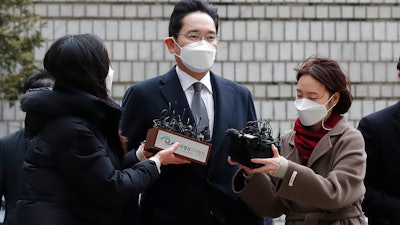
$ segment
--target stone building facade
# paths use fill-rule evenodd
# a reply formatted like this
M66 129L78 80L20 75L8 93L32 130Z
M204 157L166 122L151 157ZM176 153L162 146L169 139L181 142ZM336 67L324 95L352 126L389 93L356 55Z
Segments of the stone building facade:
M355 127L362 117L396 102L400 94L396 66L400 53L400 1L396 0L210 0L218 7L221 20L219 34L221 38L216 62L212 69L216 73L245 85L252 91L259 119L272 119L272 126L276 132L290 129L296 112L293 103L295 95L295 73L293 69L309 56L318 55L327 56L339 61L352 82L352 91L355 97L351 110L345 115ZM40 66L46 50L54 40L66 34L93 33L101 37L107 45L115 72L112 96L120 102L125 91L133 83L162 74L170 69L174 61L162 42L168 34L168 21L175 1L161 0L150 1L146 0L68 0L35 1L33 11L48 23L41 31L47 41L34 52ZM17 102L16 107L9 107L8 103L2 102L0 106L0 135L5 135L22 127L24 115Z
M352 92L355 98L352 106L346 116L355 127L362 117L396 102L400 95L396 66L400 53L400 0L210 0L218 7L221 20L219 34L221 38L216 62L212 69L216 73L245 85L252 91L258 116L264 119L271 118L274 131L291 129L295 111L293 103L295 94L295 73L293 69L301 64L303 60L312 55L320 55L329 57L339 61L352 82ZM47 40L42 47L34 51L39 66L46 50L54 40L66 34L93 33L101 37L107 45L115 72L112 94L113 98L120 102L125 91L133 83L162 74L170 69L174 62L163 43L164 38L168 36L168 20L173 8L174 1L162 0L79 0L42 0L34 2L33 11L48 23L41 32ZM7 102L0 102L0 137L23 127L24 114L20 110L18 102L11 108ZM282 218L274 220L276 225L283 224Z

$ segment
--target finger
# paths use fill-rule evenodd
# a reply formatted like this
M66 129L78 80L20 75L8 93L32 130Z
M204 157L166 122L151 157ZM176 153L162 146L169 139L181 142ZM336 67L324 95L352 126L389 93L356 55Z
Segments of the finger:
M263 167L257 167L259 168L255 168L248 171L250 172L247 173L251 174L258 173L266 172L266 169Z
M141 144L138 149L139 151L143 151L144 149L144 144Z
M242 164L239 164L239 168L244 170L247 171L251 170L252 169Z
M268 162L266 160L268 159L260 158L254 158L250 160L252 161L251 162L259 164L265 164Z
M227 160L229 164L234 165L239 165L239 163L236 163L238 162L232 160L230 156L228 156Z
M145 150L144 148L140 148L143 152L145 154L149 154L153 155L158 151L152 151L151 149Z
M191 163L191 161L183 157L181 157L177 155L173 154L173 158L174 156L173 160L175 164Z
M247 167L243 166L244 167L240 168L244 170L246 175L250 175L254 173L255 172L251 171L253 170Z
M279 152L277 148L273 143L271 146L272 147L273 157L275 158L280 156Z
M173 143L173 144L170 148L173 150L171 151L175 151L179 146L179 142L177 142Z
M184 159L180 159L179 162L179 164L188 164L192 162L189 160Z

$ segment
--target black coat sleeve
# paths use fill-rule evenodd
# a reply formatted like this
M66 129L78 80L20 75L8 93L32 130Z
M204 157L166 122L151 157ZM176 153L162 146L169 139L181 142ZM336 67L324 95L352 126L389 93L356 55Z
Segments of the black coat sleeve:
M129 168L122 170L117 169L116 160L112 153L92 130L83 123L75 122L76 123L63 125L57 124L57 127L73 127L67 132L74 135L67 135L64 147L57 145L57 140L51 138L56 127L48 127L42 134L41 143L36 144L43 147L37 149L49 149L45 146L59 146L55 149L50 149L50 151L59 151L56 157L57 168L66 178L72 187L88 199L99 206L106 207L112 207L119 206L123 203L137 198L138 195L159 176L157 168L154 162L147 160L136 164Z
M366 189L365 199L362 204L363 209L368 217L384 218L386 220L390 221L400 216L397 212L400 212L400 199L386 191L389 186L393 186L388 182L396 182L397 178L392 176L395 171L391 171L394 165L398 165L397 158L393 155L388 157L388 152L394 150L387 146L390 146L391 139L393 138L392 134L387 131L382 131L382 128L390 130L390 126L394 123L386 124L381 119L377 120L376 114L372 117L364 117L360 122L357 129L360 130L364 138L367 157L367 166L366 175L364 182ZM394 156L396 158L389 159Z

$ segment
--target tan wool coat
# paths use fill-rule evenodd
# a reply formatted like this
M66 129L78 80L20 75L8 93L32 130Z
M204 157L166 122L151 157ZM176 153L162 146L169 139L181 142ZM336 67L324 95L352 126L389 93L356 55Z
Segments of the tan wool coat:
M360 132L348 124L347 120L343 117L319 142L315 148L306 166L300 165L300 157L294 145L294 137L295 131L292 130L282 135L281 155L289 161L288 169L283 179L275 178L267 174L255 174L254 176L245 178L243 174L243 170L239 170L235 175L232 183L234 192L258 215L268 217L278 217L285 213L287 225L367 225L360 205L365 192L363 181L366 169L366 154L364 148L364 141Z

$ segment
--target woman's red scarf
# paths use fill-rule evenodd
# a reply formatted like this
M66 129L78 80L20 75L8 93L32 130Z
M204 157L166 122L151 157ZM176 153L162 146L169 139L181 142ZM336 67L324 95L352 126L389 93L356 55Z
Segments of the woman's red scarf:
M296 131L294 138L294 141L296 148L299 153L301 158L301 162L303 165L307 165L309 159L312 152L319 141L324 135L328 133L328 130L326 130L322 127L318 132L311 131L310 127L306 127L302 125L298 117L295 122L294 131ZM324 122L324 126L328 128L333 128L342 117L339 113L332 113L332 115Z

